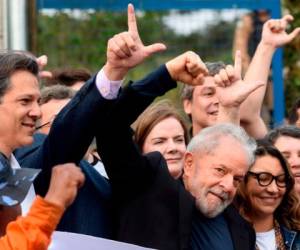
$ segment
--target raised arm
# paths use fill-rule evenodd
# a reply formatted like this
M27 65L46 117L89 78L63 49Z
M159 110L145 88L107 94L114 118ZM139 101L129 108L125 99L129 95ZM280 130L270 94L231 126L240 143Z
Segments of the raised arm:
M258 46L244 78L245 82L251 84L258 81L264 83L263 87L259 88L250 95L241 106L240 114L241 118L241 124L252 137L257 138L262 138L267 133L267 129L260 115L263 99L265 95L271 63L273 55L276 49L277 48L286 44L293 40L300 32L300 28L295 28L289 35L286 31L289 22L293 21L293 17L291 15L287 15L280 19L272 19L266 22L263 27L262 38Z
M235 30L233 46L233 58L235 57L235 53L238 49L239 50L241 51L242 59L242 70L244 73L244 70L248 68L250 61L250 57L248 51L249 42L249 38L253 29L253 23L252 18L250 13L249 13L245 15L244 15L241 20L237 23L237 26Z
M135 190L139 187L141 189L148 185L149 181L155 174L155 168L156 164L152 165L148 160L148 158L143 156L137 146L132 139L132 132L130 128L131 123L150 105L155 98L166 93L169 90L176 87L176 80L183 81L188 84L202 84L203 78L207 74L207 70L199 56L192 52L186 52L161 66L142 80L135 82L131 84L123 90L115 105L110 110L110 114L106 119L102 121L101 129L98 130L96 135L97 143L97 148L110 179L114 191L122 194L126 189L125 193L131 195L136 194ZM120 195L125 202L129 200L124 195ZM164 161L162 157L158 158L162 161ZM126 192L131 189L132 191Z
M140 64L147 58L153 54L162 51L166 49L165 45L161 43L156 43L146 46L143 43L139 35L133 4L128 4L128 31L120 33L109 39L107 49L107 61L104 67L105 72L109 79L114 80L119 80L123 78L127 73L131 69Z
M62 110L56 117L54 121L49 134L40 148L36 151L33 164L38 168L44 169L35 182L35 186L38 193L42 195L46 193L50 179L51 170L54 165L69 162L73 162L77 164L82 159L96 132L99 128L98 124L104 120L110 105L113 105L114 100L109 100L100 84L105 80L109 86L104 87L109 91L114 90L115 95L110 99L116 98L120 85L116 85L114 81L123 79L127 72L132 68L141 63L148 57L154 53L165 49L164 44L153 44L148 46L144 46L139 36L133 7L130 3L128 7L128 31L119 34L109 41L107 51L107 61L102 70L85 84L71 101Z
M241 54L238 50L235 55L235 59L234 66L229 65L224 69L220 70L220 72L214 76L217 86L217 95L219 100L219 104L218 123L230 122L239 125L240 123L240 106L251 93L257 89L261 88L263 85L263 83L259 81L253 82L250 84L245 83L241 78L242 64Z

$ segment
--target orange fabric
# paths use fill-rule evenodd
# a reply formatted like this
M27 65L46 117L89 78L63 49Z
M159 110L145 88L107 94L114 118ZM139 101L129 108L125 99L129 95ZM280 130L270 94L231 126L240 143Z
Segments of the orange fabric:
M23 217L18 217L17 220L9 223L6 229L6 235L0 238L0 250L46 250L51 240L51 235L55 229L62 215L64 210L56 205L45 201L42 197L37 196L27 216Z

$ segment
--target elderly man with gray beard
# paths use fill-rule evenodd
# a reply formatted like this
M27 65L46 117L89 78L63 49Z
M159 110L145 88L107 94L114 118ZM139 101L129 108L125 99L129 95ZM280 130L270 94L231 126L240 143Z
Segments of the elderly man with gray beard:
M253 152L256 147L255 142L238 126L228 123L217 125L204 129L190 142L185 156L182 179L176 180L169 173L166 161L159 152L151 152L143 156L132 139L131 124L144 109L157 97L176 87L176 80L193 85L202 84L207 70L199 56L192 52L186 52L161 66L142 80L133 83L124 88L114 106L109 108L106 118L102 120L101 124L96 133L97 147L104 164L112 186L113 205L116 219L116 236L117 240L157 249L182 249L253 250L255 246L255 234L251 226L242 218L234 207L230 205L233 199L239 184L243 179L254 158ZM222 121L239 123L239 106L251 92L260 87L262 83L245 84L241 79L241 56L237 52L235 67L227 66L225 70L226 77L215 80L222 91L220 110ZM125 60L129 68L138 64L145 53L145 49L142 45L135 26L135 32L125 32L111 38L108 43L109 58L108 63L116 67ZM129 10L133 11L133 7L129 5Z

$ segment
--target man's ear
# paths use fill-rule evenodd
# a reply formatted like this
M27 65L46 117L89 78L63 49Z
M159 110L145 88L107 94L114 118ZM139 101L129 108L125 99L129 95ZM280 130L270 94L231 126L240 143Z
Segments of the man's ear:
M185 154L184 159L184 175L188 177L189 176L191 175L194 168L194 160L193 153L187 151Z
M191 113L192 101L187 99L184 99L183 102L183 106L184 110L187 115L191 115Z

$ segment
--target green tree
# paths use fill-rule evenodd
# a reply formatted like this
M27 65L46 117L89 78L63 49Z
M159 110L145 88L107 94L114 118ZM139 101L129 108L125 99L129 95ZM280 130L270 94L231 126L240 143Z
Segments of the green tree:
M100 68L106 61L106 50L107 40L115 34L127 30L127 14L123 12L95 11L80 11L78 16L78 11L74 11L62 12L60 11L51 16L39 12L38 19L38 39L37 44L38 50L38 54L45 54L49 56L49 62L48 69L60 67L84 67L94 72ZM205 60L213 61L216 60L222 60L231 63L232 34L235 26L235 22L225 22L217 18L215 23L207 26L205 29L197 30L187 35L178 34L164 23L164 18L169 12L141 11L137 15L140 36L146 45L156 42L162 42L166 44L169 49L165 52L161 53L150 58L144 63L133 70L128 75L128 79L134 80L139 79L159 65L176 56L188 50L192 50L196 52ZM180 106L179 90L175 90L168 93L167 97L171 99Z
M285 77L285 85L286 105L288 111L296 99L300 97L300 65L299 61L300 49L300 37L298 37L289 44L284 48L284 64L287 70L287 73ZM300 27L300 6L299 1L295 0L284 0L284 6L294 18L294 21L291 23L290 28L292 30L297 27Z

